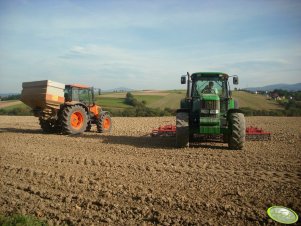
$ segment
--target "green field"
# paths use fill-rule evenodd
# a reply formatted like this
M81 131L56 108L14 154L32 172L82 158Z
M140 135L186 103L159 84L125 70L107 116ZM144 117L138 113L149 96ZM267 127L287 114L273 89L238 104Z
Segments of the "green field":
M149 106L153 103L158 101L163 98L164 98L164 96L156 95L134 95L134 99L135 98L139 101L141 101L139 102L145 101L147 106Z
M109 108L120 109L132 107L124 103L124 98L108 97L97 96L96 99L96 104L102 107Z
M124 103L125 99L125 98L108 97L104 96L97 96L96 99L96 104L97 104L103 107L108 108L121 109L130 108L133 106L130 106ZM161 96L157 96L151 95L150 96L144 95L134 95L134 96L139 102L145 101L147 106L148 106L154 102L155 102L161 98ZM124 95L125 97L125 94Z
M150 104L149 103L149 107L156 108L165 109L163 108L178 109L180 106L180 100L184 98L185 96L184 94L174 93L169 93L169 94Z
M16 104L0 108L0 115L32 115L32 113L31 108L27 106L23 103L20 103L19 100Z
M162 109L169 108L174 110L180 108L180 100L185 97L185 90L168 90L164 91L140 91L132 92L133 96L140 102L145 101L147 107L152 108L157 108ZM283 110L283 107L276 102L272 100L267 100L266 96L254 94L242 91L233 91L233 98L237 100L240 108L248 108L254 110L263 110L268 111L279 110ZM101 95L96 95L96 103L107 110L120 110L129 109L133 108L133 107L124 103L126 92L122 93L109 93ZM24 104L16 101L16 104L0 108L1 114L5 114L7 112L28 112L31 110Z
M185 97L185 91L181 90L172 90L170 91L158 91L150 92L146 91L146 92L141 91L137 92L132 92L133 96L140 102L144 101L146 102L146 106L152 108L158 108L162 109L167 108L175 109L179 108L180 100ZM126 93L108 93L110 94L106 94L98 96L97 97L97 103L102 106L106 107L115 108L125 108L130 107L127 105L123 103L124 99L126 95Z
M254 94L242 91L233 91L233 98L237 100L240 108L250 108L256 110L276 110L283 109L283 107L273 100L267 100L267 99L264 95Z
M30 109L28 106L23 103L17 102L16 104L5 107L2 107L1 109L9 111L12 110L17 109L15 108L22 109Z
M145 92L140 91L138 92L132 92L135 98L140 101L145 101L147 106L151 108L158 108L162 109L167 108L176 109L180 107L180 100L185 97L186 90L166 90L168 91ZM237 100L240 108L248 108L256 110L277 110L284 108L273 100L268 100L264 95L254 94L242 91L233 91L233 98ZM102 95L97 97L98 99L98 103L106 107L121 108L125 108L130 106L123 104L126 93L113 93Z

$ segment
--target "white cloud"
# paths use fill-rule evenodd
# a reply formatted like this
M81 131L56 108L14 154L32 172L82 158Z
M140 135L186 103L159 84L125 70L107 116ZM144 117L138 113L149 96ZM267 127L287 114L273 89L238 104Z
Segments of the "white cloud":
M290 83L298 81L300 56L300 31L293 30L300 22L300 3L292 2L274 1L272 7L269 2L229 1L183 1L167 0L165 1L57 1L53 2L43 1L28 1L24 4L12 1L11 6L0 8L0 90L13 87L10 77L15 77L18 82L29 79L52 79L67 83L71 82L96 83L99 88L106 87L127 86L131 88L152 88L165 89L179 88L179 76L187 71L221 71L231 74L240 74L242 84L266 84L281 80ZM294 25L284 33L278 34L278 26L285 28Z

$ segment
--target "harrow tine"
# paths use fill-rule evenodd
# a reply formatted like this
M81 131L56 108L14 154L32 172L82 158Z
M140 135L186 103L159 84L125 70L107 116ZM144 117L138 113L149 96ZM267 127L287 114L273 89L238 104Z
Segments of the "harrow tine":
M267 141L271 140L271 134L272 133L263 131L263 129L258 129L260 128L250 126L246 128L246 140L251 141Z

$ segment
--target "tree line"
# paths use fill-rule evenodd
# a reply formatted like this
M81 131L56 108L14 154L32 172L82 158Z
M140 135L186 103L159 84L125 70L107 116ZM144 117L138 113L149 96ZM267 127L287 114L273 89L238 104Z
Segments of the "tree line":
M293 92L282 90L275 90L272 92L277 92L278 94L287 97L283 100L277 102L284 107L284 109L270 110L256 110L246 107L241 109L246 116L301 116L301 91L297 91ZM147 117L170 116L174 116L177 110L173 109L167 108L162 109L158 108L150 108L146 106L146 101L141 101L137 100L131 92L128 92L124 100L125 104L132 106L132 107L121 110L109 109L111 108L105 109L111 112L112 116L131 117ZM15 106L17 107L13 107L5 108L0 109L0 115L33 115L31 109L28 107ZM16 95L7 96L5 100L20 100L20 94Z
M20 100L21 96L21 94L12 94L14 95L3 96L5 97L0 96L0 100L2 101L15 100Z
M284 97L284 99L277 100L277 103L282 106L283 106L284 109L271 110L255 110L247 107L245 108L241 108L241 109L246 116L301 116L301 91L289 91L280 89L276 89L268 93L270 94L268 95L272 96L272 94L282 97ZM267 93L263 92L264 96L265 95Z

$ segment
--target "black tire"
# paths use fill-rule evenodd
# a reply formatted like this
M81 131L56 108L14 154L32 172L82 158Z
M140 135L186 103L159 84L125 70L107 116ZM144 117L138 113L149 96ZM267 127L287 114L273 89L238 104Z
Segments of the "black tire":
M230 133L229 136L228 145L230 149L239 150L243 149L245 141L246 132L245 121L244 115L241 113L231 113L229 119L229 129Z
M229 141L229 135L225 133L224 135L223 133L223 143L228 143Z
M100 133L106 133L111 131L112 127L112 121L110 116L108 112L101 112L96 122L97 130Z
M85 132L90 132L92 127L91 122L88 122L87 125Z
M62 132L66 134L78 134L82 133L86 130L87 126L87 118L88 118L86 110L81 106L79 105L74 105L72 106L66 106L63 110L61 118Z
M41 118L39 118L39 123L44 133L53 133L57 132L58 129L55 123L49 120L45 120Z
M176 146L180 148L187 147L189 146L189 116L187 112L178 112L176 116Z

